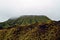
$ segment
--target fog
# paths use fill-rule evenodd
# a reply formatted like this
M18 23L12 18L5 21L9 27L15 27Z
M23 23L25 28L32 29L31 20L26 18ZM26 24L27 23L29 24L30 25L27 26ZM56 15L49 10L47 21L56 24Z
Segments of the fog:
M45 15L49 17L50 19L55 20L60 20L60 0L0 0L0 22L2 22L8 20L9 18L16 17L24 15Z

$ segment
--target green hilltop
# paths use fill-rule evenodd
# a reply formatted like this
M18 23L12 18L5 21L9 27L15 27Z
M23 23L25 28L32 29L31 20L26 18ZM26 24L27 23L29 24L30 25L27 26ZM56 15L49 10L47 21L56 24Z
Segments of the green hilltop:
M26 15L25 16L21 16L17 18L8 19L7 21L0 23L0 26L4 28L6 28L11 27L15 25L26 26L36 23L49 23L47 22L51 21L47 16L39 15L41 16L33 15L28 15L30 16Z

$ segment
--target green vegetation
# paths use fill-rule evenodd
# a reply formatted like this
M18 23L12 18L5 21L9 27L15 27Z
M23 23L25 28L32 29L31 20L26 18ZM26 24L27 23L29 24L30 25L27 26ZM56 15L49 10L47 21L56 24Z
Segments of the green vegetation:
M6 28L11 27L15 25L26 26L36 23L48 23L48 21L52 21L47 17L42 15L40 16L38 16L34 15L36 16L30 15L28 16L22 16L15 19L10 19L2 23L0 23L0 27Z

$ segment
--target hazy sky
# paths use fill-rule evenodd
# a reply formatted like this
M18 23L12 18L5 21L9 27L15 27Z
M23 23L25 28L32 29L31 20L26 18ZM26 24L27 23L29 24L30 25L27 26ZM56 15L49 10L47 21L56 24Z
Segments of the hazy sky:
M12 17L14 17L24 15L45 15L49 17L50 19L55 20L60 20L60 0L0 0L0 22L3 21L4 21Z

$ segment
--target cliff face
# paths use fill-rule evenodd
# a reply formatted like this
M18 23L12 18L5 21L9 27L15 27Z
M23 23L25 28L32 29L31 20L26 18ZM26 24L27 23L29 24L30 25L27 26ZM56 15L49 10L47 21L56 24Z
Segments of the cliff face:
M15 27L13 27L5 29L1 29L0 32L0 40L60 40L60 22L50 22L52 23L47 23L49 24L45 23L41 24L37 23L29 25L30 26L25 26L15 25Z
M1 23L0 24L0 40L60 40L60 31L59 33L60 29L60 21L53 21L48 18L49 17L43 16L23 16L21 17L20 17L16 19L9 19L8 21Z

